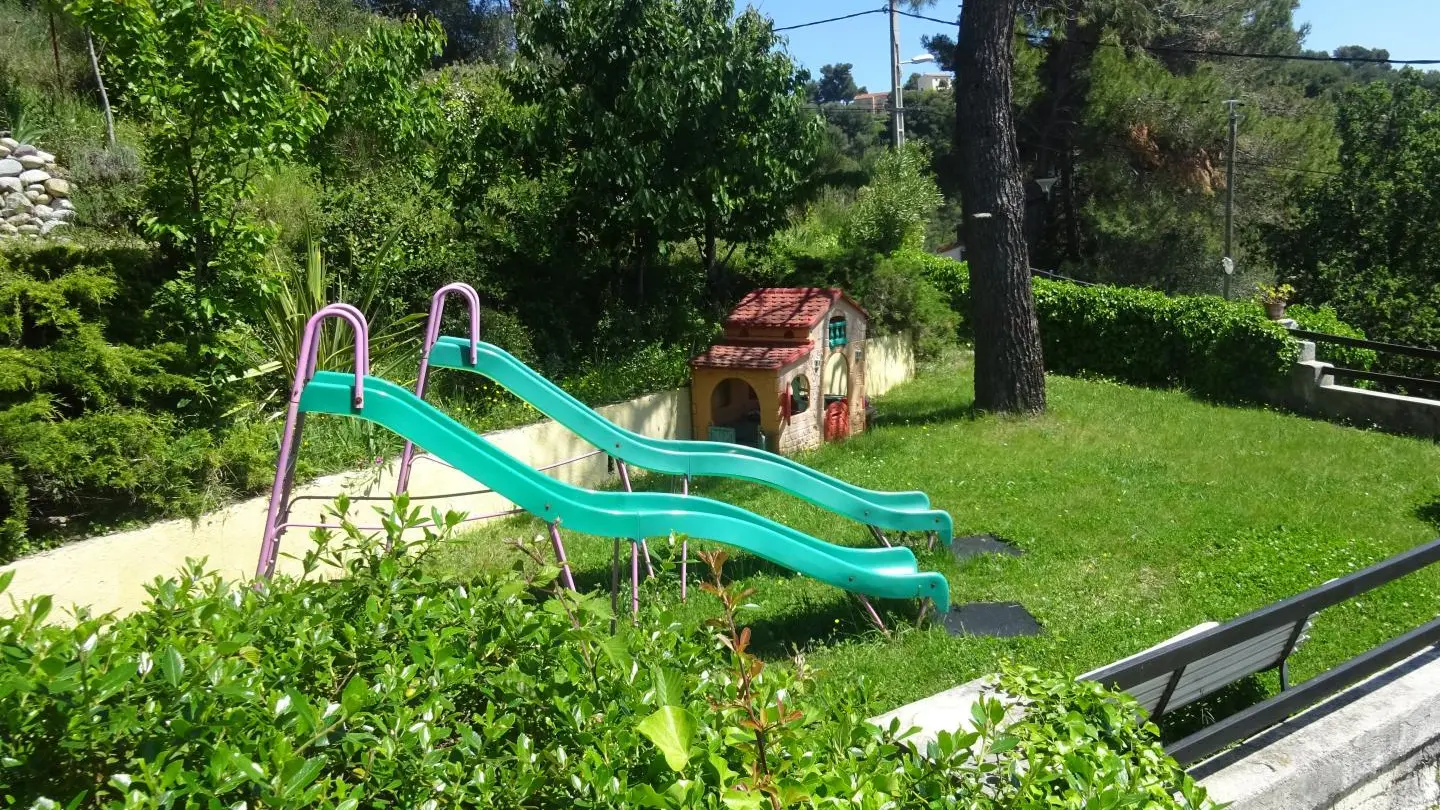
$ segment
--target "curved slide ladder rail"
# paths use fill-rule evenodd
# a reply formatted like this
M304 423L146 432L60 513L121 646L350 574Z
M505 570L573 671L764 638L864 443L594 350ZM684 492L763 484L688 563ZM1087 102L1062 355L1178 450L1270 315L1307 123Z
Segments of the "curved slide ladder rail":
M374 422L404 437L549 524L591 534L632 540L675 532L734 546L801 574L857 594L895 599L930 598L942 613L949 610L949 584L940 573L920 572L913 553L907 548L852 548L830 544L737 507L703 498L654 493L595 492L565 484L530 468L402 387L368 375L358 384L354 376L337 372L317 372L304 387L298 403L300 413L321 412L355 417Z

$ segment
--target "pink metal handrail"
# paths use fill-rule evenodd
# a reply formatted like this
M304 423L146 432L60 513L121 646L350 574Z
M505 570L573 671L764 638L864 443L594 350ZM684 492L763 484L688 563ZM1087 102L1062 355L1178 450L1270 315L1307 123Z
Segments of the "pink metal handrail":
M469 285L462 282L454 282L438 289L433 295L423 343L415 390L417 397L423 400L427 388L430 352L439 338L445 301L450 294L458 294L465 299L469 306L470 346L470 361L473 366L478 363L478 346L481 327L480 304L478 293ZM408 488L412 464L415 456L415 445L407 440L402 453L400 468L397 474L396 494L404 493Z
M368 324L363 314L351 304L335 303L322 308L307 320L298 353L296 370L291 389L276 470L256 572L258 577L265 578L273 574L278 552L279 542L289 510L289 495L293 487L295 469L294 462L303 424L299 407L304 388L317 372L319 335L325 319L338 318L349 323L354 331L355 345L353 405L358 410L364 407L364 377L369 373Z

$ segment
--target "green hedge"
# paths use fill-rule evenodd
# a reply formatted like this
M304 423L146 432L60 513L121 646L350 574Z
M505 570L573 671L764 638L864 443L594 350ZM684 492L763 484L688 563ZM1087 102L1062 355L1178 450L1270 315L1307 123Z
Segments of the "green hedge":
M1260 400L1298 357L1298 348L1283 327L1267 319L1259 307L1249 302L1229 302L1214 296L1166 296L1158 292L1131 288L1082 285L1036 278L1033 287L1047 370L1064 374L1094 374L1137 385L1161 387L1179 386L1203 396L1224 401ZM969 312L968 269L963 263L938 257L923 260L926 274L944 292L960 314ZM962 334L969 327L962 321Z
M343 538L310 559L344 565L349 575L339 579L277 580L262 588L224 584L195 564L179 579L152 585L150 608L119 621L83 617L75 623L46 625L51 602L36 599L0 625L0 796L6 806L88 808L527 808L862 808L1213 807L1199 787L1168 757L1133 699L1062 677L1015 669L1001 686L1029 704L1025 719L1002 727L1006 709L997 699L981 705L979 734L945 735L924 755L897 744L898 725L882 730L864 721L876 708L863 683L833 681L802 666L768 665L750 655L735 616L750 592L732 590L718 574L708 587L724 604L714 628L685 624L657 608L612 637L608 596L572 594L553 587L555 571L462 582L434 580L417 548L398 541L391 548L346 526ZM415 514L386 522L414 526Z

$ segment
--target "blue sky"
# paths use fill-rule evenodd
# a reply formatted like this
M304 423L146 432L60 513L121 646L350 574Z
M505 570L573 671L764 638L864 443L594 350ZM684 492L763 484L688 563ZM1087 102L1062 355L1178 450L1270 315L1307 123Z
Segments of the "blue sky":
M1393 58L1440 58L1440 41L1434 34L1440 27L1440 0L1303 0L1294 19L1312 24L1306 47L1327 50L1349 44L1388 48ZM885 14L872 14L849 20L787 32L791 53L816 76L824 63L853 62L856 81L872 90L888 90L888 27ZM775 20L779 27L881 7L881 0L751 0L754 5ZM924 53L919 41L922 35L954 31L954 27L902 17L902 59ZM940 0L924 13L948 20L958 15L959 4L953 0ZM905 66L903 75L927 70L927 65Z

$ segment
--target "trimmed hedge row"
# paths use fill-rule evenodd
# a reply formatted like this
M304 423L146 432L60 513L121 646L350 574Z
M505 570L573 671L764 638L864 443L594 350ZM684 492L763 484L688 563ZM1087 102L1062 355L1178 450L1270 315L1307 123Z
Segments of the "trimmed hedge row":
M125 618L79 616L74 623L49 624L50 598L34 599L0 623L0 805L89 810L264 807L273 810L357 810L363 808L464 808L738 810L916 807L1021 810L1025 808L1142 807L1154 810L1211 810L1205 791L1170 758L1133 698L1061 676L1011 668L999 685L1026 705L1024 717L1010 724L1005 704L987 696L977 732L945 734L923 753L899 744L900 723L880 729L863 719L877 709L863 682L829 679L802 665L771 667L746 650L751 632L735 616L752 594L723 578L724 554L699 552L713 573L704 587L721 613L702 627L652 606L638 629L623 621L612 636L608 598L601 592L577 595L555 587L555 568L463 581L437 580L426 561L461 518L435 515L443 529L409 545L401 534L424 519L403 500L384 520L388 536L367 536L347 522L305 559L308 579L278 578L262 587L222 582L195 562L179 578L152 584L148 609ZM325 563L349 574L334 580L315 575ZM10 576L0 573L0 597Z
M1087 286L1036 278L1033 285L1047 371L1065 374L1094 374L1141 386L1185 388L1201 396L1228 402L1260 399L1298 358L1298 347L1282 326L1267 319L1260 308L1251 302L1227 301L1215 296L1167 296L1155 291L1107 286ZM946 294L953 308L964 317L969 311L969 269L961 262L934 256L916 257L929 280ZM961 336L969 337L969 322L961 322Z

